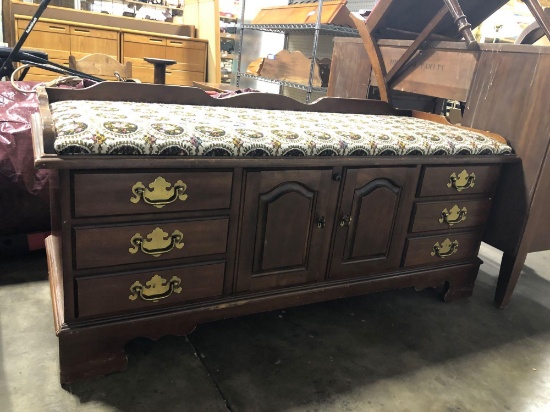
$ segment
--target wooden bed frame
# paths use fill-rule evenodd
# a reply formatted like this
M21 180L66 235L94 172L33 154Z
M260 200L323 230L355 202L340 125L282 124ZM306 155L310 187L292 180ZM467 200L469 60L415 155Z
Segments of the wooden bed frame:
M167 334L182 335L192 332L197 323L379 291L407 287L440 289L446 302L471 295L481 260L476 257L502 167L517 161L516 156L443 156L213 157L69 155L59 156L52 152L55 135L48 104L62 100L112 100L325 112L341 112L422 117L445 123L444 119L431 115L394 110L386 102L329 98L307 105L282 96L255 93L214 100L199 89L137 84L105 83L83 90L50 89L40 94L41 114L33 116L33 137L36 167L56 169L51 182L52 235L46 240L55 323L60 347L61 382L65 383L124 369L127 362L123 346L130 340L141 335L155 340ZM161 177L172 184L179 179L187 186L185 202L175 195L161 208L139 201L129 202L135 182L152 182ZM158 230L171 233L168 244L156 240ZM134 242L138 232L150 236Z

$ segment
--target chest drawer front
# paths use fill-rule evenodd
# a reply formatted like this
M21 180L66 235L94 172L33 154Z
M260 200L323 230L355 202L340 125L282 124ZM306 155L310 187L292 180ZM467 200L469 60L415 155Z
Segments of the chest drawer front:
M449 233L441 235L432 236L408 239L404 267L433 264L443 264L450 261L471 258L477 255L481 239L481 232L470 232L457 234Z
M130 33L124 33L123 38L124 42L128 42L144 44L150 44L157 45L166 46L166 38L152 35L151 36L147 35L134 34Z
M173 259L221 254L225 253L228 225L228 219L213 219L207 220L155 222L150 224L132 225L124 225L105 227L75 227L76 268L81 269L146 262L158 262Z
M33 27L33 31L38 32L36 31L55 33L69 33L70 29L68 25L55 22L42 22L38 21ZM24 29L29 21L19 20L19 27Z
M136 58L132 61L137 65L147 67L152 65L143 60L144 56L147 57L164 59L166 55L165 51L166 47L161 43L158 44L154 42L148 43L137 43L124 40L123 45L123 53L124 59L129 58Z
M488 198L482 200L469 200L465 201L459 200L455 200L439 202L421 202L416 204L411 232L417 232L441 230L445 230L451 228L459 228L483 226L490 209L491 202Z
M230 207L232 179L232 172L168 173L160 173L94 174L74 174L74 211L76 217L86 217L131 214L177 212L203 210L226 209Z
M84 278L77 279L78 311L79 317L88 317L126 311L154 309L218 296L222 295L225 263L212 264L133 274Z
M113 31L102 29L97 29L85 27L71 26L70 29L70 34L75 36L79 36L88 37L96 39L103 39L118 40L118 31Z
M439 196L465 194L492 193L495 188L500 170L500 165L488 166L472 165L474 166L447 166L443 167L429 166L425 168L420 191L420 196Z

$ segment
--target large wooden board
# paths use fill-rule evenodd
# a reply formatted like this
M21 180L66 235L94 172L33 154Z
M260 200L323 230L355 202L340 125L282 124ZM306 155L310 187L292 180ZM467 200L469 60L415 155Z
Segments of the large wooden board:
M476 67L476 53L454 43L438 43L438 48L429 48L424 51L420 59L416 60L392 86L393 90L463 101L467 99ZM370 74L370 63L361 39L351 38L336 38L334 42L333 61L329 83L329 96L365 98L368 84L377 85L375 76ZM384 40L380 42L382 56L387 69L390 70L409 45L410 41Z
M299 51L291 52L287 50L283 50L276 54L274 59L265 59L261 68L260 75L265 77L304 84L308 84L311 65L311 59L307 57ZM328 81L328 75L323 82L324 74L322 77L319 63L315 65L312 85L318 87L325 86ZM327 67L326 61L323 67Z
M318 3L306 3L304 4L297 4L286 6L270 7L261 9L251 24L299 24L316 23ZM323 2L321 21L322 24L331 24L351 27L355 27L349 15L349 11L346 6L347 1L343 0L337 1L329 1Z

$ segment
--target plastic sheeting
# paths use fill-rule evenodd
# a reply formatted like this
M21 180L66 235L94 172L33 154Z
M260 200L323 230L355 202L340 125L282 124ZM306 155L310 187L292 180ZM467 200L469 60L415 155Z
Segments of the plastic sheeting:
M48 170L38 170L34 168L32 143L30 125L31 114L38 112L38 101L35 93L22 93L13 88L10 81L0 82L0 237L16 234L22 234L49 230L49 201ZM25 90L29 90L37 83L25 82L17 82L18 86Z

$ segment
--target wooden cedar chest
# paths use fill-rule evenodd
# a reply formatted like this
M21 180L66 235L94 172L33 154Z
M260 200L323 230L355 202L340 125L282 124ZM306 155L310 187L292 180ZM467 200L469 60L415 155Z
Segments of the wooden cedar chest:
M284 150L297 125L283 124L285 116L330 118L357 112L360 120L373 113L375 121L431 122L417 118L426 117L441 122L437 116L393 110L384 102L328 98L307 106L282 96L254 93L214 100L199 89L140 84L104 83L82 91L51 89L40 95L41 113L32 119L36 167L54 169L52 185L52 236L46 240L56 329L60 347L61 381L65 383L124 369L127 361L124 351L125 342L140 335L155 339L168 334L185 335L202 322L396 288L440 288L446 301L471 295L479 267L478 248L502 166L516 160L515 155L419 155L414 151L405 156L381 150L377 155L352 156L340 140L340 155L322 156L259 156L231 155L206 151L209 143L194 136L189 140L203 155L143 155L67 154L77 146L54 150L60 139L90 127L76 118L69 132L64 122L69 117L59 113L59 102L78 107L138 102L147 112L166 104L232 114L240 110L268 116L272 120L245 139L246 132L229 140L241 149L270 128L278 128L281 138L269 140L276 150ZM197 119L210 125L214 141L226 132L215 128L213 116ZM510 149L485 134L476 137L506 153ZM131 131L130 123L110 123L119 135ZM110 138L96 131L89 138L97 147ZM167 133L177 133L175 124ZM286 154L296 154L291 145ZM445 125L453 133L460 129ZM317 142L327 137L320 133Z

